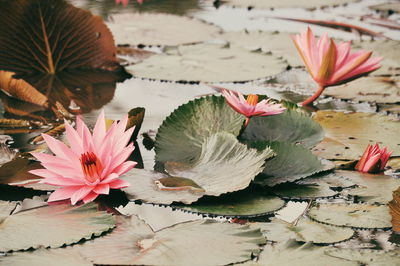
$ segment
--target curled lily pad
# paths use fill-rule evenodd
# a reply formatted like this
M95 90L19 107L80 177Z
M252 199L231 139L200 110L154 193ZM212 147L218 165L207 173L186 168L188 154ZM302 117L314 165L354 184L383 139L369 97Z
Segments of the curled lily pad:
M324 133L320 125L314 121L311 117L300 110L294 109L288 109L284 112L277 115L261 117L255 117L251 119L249 124L239 138L245 142L262 141L277 141L294 143L298 143L306 147L311 147L313 146L322 140Z
M247 260L251 258L252 254L257 254L260 249L259 244L265 243L265 239L259 230L252 229L246 226L228 223L222 223L210 220L198 220L179 224L153 233L148 226L134 216L130 218L121 218L125 221L119 223L114 231L100 239L77 247L80 253L95 264L128 265L224 265Z
M177 108L171 115L166 118L158 130L155 144L156 160L161 162L170 161L192 160L196 158L200 152L202 144L205 139L218 132L225 131L233 134L237 137L244 122L244 117L235 111L227 104L222 96L208 96L191 101Z
M170 204L173 202L181 202L189 204L197 200L204 195L204 189L199 187L186 184L182 185L182 183L176 182L177 180L164 174L149 170L137 169L134 168L124 175L121 178L133 185L122 189L122 190L126 192L129 199L134 200L140 200L144 202L159 204ZM164 179L166 186L159 180ZM172 186L170 181L174 181L176 183ZM168 180L170 178L173 180Z
M115 218L110 214L97 210L96 204L92 203L78 207L74 207L69 205L58 205L43 207L25 211L9 216L1 222L0 237L0 251L4 252L20 250L25 250L30 248L47 247L58 247L79 242L82 239L89 239L93 236L97 236L111 229L115 226Z
M245 190L216 197L205 197L197 202L190 205L174 205L174 207L191 212L207 215L229 217L252 217L266 215L278 210L285 206L285 202L264 189L260 188L251 187Z
M318 111L314 118L324 129L326 133L326 138L314 148L314 153L326 159L353 160L358 160L362 155L368 144L374 144L377 142L388 147L388 150L393 151L392 156L400 156L400 141L398 137L398 132L400 132L400 122L392 117L369 113L347 113L332 111ZM383 125L378 127L377 125Z
M388 251L365 249L352 249L348 248L344 249L340 248L328 248L325 252L325 254L336 258L340 258L357 263L361 265L382 265L380 266L389 265L400 265L400 252L396 250L397 251Z
M358 186L345 192L346 194L358 197L360 201L371 203L378 203L385 204L389 202L392 198L391 192L397 189L400 185L400 179L391 176L375 174L371 174L352 171L337 171L337 173L350 179Z
M322 244L329 244L344 241L350 238L354 235L354 231L349 228L338 227L315 222L307 218L302 218L295 224L291 224L275 218L269 223L255 223L255 227L259 227L268 240L279 242L283 242L288 239L294 239L300 242L310 242Z
M303 146L284 142L273 141L273 142L258 141L249 143L249 146L255 148L263 150L267 147L272 149L276 155L265 163L265 167L261 174L256 178L255 182L262 185L269 186L274 186L282 183L295 181L317 173L323 171L327 170L319 158L311 153L311 151ZM333 164L331 168L333 168Z
M227 46L218 44L206 43L191 45L182 45L175 48L167 50L166 54L158 54L148 58L137 64L127 67L127 71L135 76L143 78L173 81L218 82L247 81L263 78L275 75L282 72L287 68L288 64L281 59L273 55L267 54L254 53L245 49L235 46Z
M244 264L247 265L257 266L260 265L266 266L283 265L293 265L294 260L296 265L303 266L335 265L348 266L358 266L359 264L355 262L350 262L346 260L325 255L325 251L328 249L325 247L317 246L310 242L303 244L299 243L294 240L288 240L288 241L280 243L276 245L266 245L261 253L259 258L257 262L251 262Z
M165 162L165 168L168 173L173 176L188 178L192 180L204 189L206 195L218 196L224 193L236 191L246 188L255 177L258 174L262 171L265 160L273 155L273 151L268 148L261 151L254 149L250 149L244 144L239 143L235 136L229 133L223 132L219 132L206 139L202 145L201 152L198 158L192 161L188 160L175 162Z
M371 228L369 229L378 228L391 228L389 210L388 206L384 205L379 206L366 204L319 204L309 210L308 216L314 220L324 223L339 226L358 228Z

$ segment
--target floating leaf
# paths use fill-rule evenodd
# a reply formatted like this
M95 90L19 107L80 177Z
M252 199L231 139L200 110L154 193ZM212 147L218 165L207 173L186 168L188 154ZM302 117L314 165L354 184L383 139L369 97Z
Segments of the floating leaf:
M268 54L255 53L236 46L228 47L219 44L205 43L200 44L181 46L168 51L164 54L158 54L144 60L140 63L127 67L128 72L135 76L143 78L173 81L214 82L248 81L272 76L282 72L288 67L287 63L275 56Z
M291 109L287 109L285 112L277 115L261 117L255 117L251 119L249 124L239 138L246 142L261 141L277 141L294 143L298 143L306 147L311 147L313 146L322 140L324 134L321 126L310 118L310 117L299 110Z
M265 239L259 230L250 229L248 226L241 226L236 224L226 223L221 223L211 220L198 220L191 222L183 223L164 229L153 234L149 228L142 222L133 216L123 223L118 224L116 229L110 234L104 237L78 247L79 252L95 264L134 265L224 265L247 260L251 258L252 254L257 254L260 249L259 244L265 243Z
M39 162L20 157L17 157L11 161L0 166L0 184L8 184L13 183L24 182L30 180L36 180L41 178L28 172L31 170L42 168Z
M270 0L266 1L252 0L224 0L229 5L240 7L251 7L263 9L278 8L295 8L295 7L312 9L314 8L330 6L335 6L347 4L352 2L356 2L358 0L327 0L322 2L317 0L302 0L298 1L284 0Z
M370 6L369 8L379 11L391 12L400 13L400 4L398 3L392 2L394 3L383 3L375 5Z
M135 126L135 129L132 135L131 139L137 139L138 134L141 128L141 126L143 122L145 114L145 108L139 107L132 109L128 112L128 118L127 129L132 127Z
M315 207L311 208L308 214L310 218L320 222L338 226L352 227L357 228L390 228L391 226L388 206L383 205L379 206L366 204L319 204Z
M278 186L274 187L273 192L283 198L288 199L294 199L301 200L321 198L332 197L340 193L336 190L356 185L352 181L334 173L329 173L324 175L311 177L304 179L300 180L294 184L285 184Z
M261 253L259 258L257 262L250 262L243 265L262 266L289 265L293 265L294 261L296 266L310 266L329 265L352 266L358 266L359 264L354 262L350 262L346 260L325 255L325 252L328 248L315 245L310 242L303 244L298 243L294 240L288 240L288 241L280 243L276 245L266 245Z
M391 220L393 228L393 231L398 232L400 232L400 189L398 189L392 193L392 195L393 199L389 202L390 213L392 217L392 220Z
M202 145L200 155L194 160L184 160L176 162L165 162L165 170L172 176L182 177L191 179L205 190L205 195L217 196L229 192L237 191L246 188L250 183L262 170L266 159L272 156L273 152L268 148L261 151L254 149L249 149L245 144L241 144L234 135L226 132L219 132L206 139Z
M288 239L294 239L300 242L311 242L321 244L329 244L344 241L351 238L354 234L353 230L349 228L345 228L328 225L315 222L307 218L302 218L294 225L275 218L269 223L255 223L254 225L260 229L269 241L283 242Z
M396 103L400 102L400 78L396 77L364 77L354 81L340 86L328 87L324 93L329 96L332 96L336 98L345 99L355 101L363 101L381 103Z
M27 265L42 266L48 266L52 265L63 266L93 266L93 264L86 260L77 252L70 249L62 248L58 249L42 249L33 251L17 252L0 257L0 264L4 265L23 266Z
M352 171L337 171L337 173L350 179L359 186L346 191L345 194L359 197L357 198L363 202L374 203L378 203L385 204L389 202L392 198L391 192L397 189L400 185L400 179L391 176L375 174L371 174Z
M331 111L318 111L314 118L324 129L326 133L326 138L314 148L314 153L326 159L353 160L359 160L368 144L374 144L377 142L388 147L388 150L393 151L392 156L400 156L400 141L398 137L398 132L400 132L400 122L391 117L368 113L347 113Z
M113 33L118 44L124 44L137 45L141 44L148 45L176 45L200 42L210 39L221 30L219 28L196 19L168 14L156 14L152 9L152 13L113 14L110 22L106 23ZM195 30L196 34L192 34Z
M25 250L30 248L47 247L58 247L79 242L82 239L90 239L93 235L98 236L104 232L109 230L115 226L115 219L112 215L105 212L97 211L96 205L92 203L78 207L74 207L67 205L58 205L50 206L24 211L8 217L2 221L0 232L0 251L4 252L20 250Z
M68 69L98 69L114 71L120 69L115 56L116 52L112 35L100 17L95 17L89 12L72 6L65 1L39 0L28 1L24 0L7 1L2 0L0 6L0 24L4 26L0 30L0 69L15 72L19 74L36 72L53 74Z
M388 265L400 265L400 254L398 250L394 251L388 251L365 249L354 249L348 248L344 249L340 248L330 248L325 251L326 255L337 258L341 258L348 261L351 261L360 265L374 265L378 266L379 265L383 266Z
M156 161L164 162L169 161L192 160L196 158L200 152L201 146L205 139L218 132L225 131L233 134L237 136L244 122L244 117L233 110L230 106L225 103L225 99L221 96L209 96L202 98L196 99L178 107L170 116L166 118L158 130L155 146L156 156Z
M2 223L13 211L16 207L17 204L14 202L0 201L0 222Z
M264 149L268 147L272 149L276 155L265 163L265 167L262 173L256 178L255 182L262 185L269 186L275 186L275 185L287 182L292 182L297 180L317 173L328 169L322 164L320 159L311 153L312 152L303 146L291 144L292 143L273 141L275 142L265 142L259 141L248 143L251 148Z
M258 189L251 187L245 190L216 197L205 197L197 202L190 205L173 205L176 207L191 212L214 216L235 217L254 217L269 214L285 206L285 202L264 189L260 188Z
M170 204L173 202L181 202L189 204L197 200L204 195L204 189L200 189L195 187L187 186L187 184L183 187L178 186L174 187L166 187L161 183L160 179L166 179L171 178L164 174L148 170L138 169L134 168L124 175L121 178L131 184L131 186L121 189L126 192L129 199L134 200L140 200L147 203L164 204Z

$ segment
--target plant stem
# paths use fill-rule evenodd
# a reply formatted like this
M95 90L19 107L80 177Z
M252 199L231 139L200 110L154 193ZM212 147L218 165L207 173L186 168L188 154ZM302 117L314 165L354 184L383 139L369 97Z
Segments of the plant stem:
M245 124L244 122L244 127L245 129L248 125L250 121L250 117L246 117Z
M324 86L320 85L318 89L314 94L314 95L302 102L302 106L309 105L312 103L321 95L325 88Z

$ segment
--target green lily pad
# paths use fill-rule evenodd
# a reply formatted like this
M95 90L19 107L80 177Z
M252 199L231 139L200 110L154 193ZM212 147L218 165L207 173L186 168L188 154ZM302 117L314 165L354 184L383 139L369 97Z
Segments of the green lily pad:
M254 0L227 0L223 2L225 2L229 5L240 7L251 7L263 9L278 8L306 8L310 9L329 6L335 6L347 4L352 2L356 2L358 0L328 0L324 1L314 0L303 0L299 1L285 0L270 0L266 1Z
M358 160L362 155L369 144L379 143L383 146L387 146L389 151L393 151L392 156L400 156L400 140L397 133L400 132L400 122L392 117L369 113L347 113L331 111L318 111L314 117L317 122L321 124L326 133L326 138L314 148L313 153L326 159L349 160Z
M0 264L3 265L24 266L28 265L35 266L49 266L53 265L62 266L93 266L93 264L83 258L79 253L66 248L62 248L58 249L42 249L33 251L25 252L16 252L9 255L0 257Z
M345 99L355 101L363 101L381 103L396 103L400 102L400 78L396 77L364 77L340 86L329 87L325 90L324 94L328 96L332 96L336 98Z
M256 149L250 149L244 144L240 143L234 135L226 132L219 132L206 139L203 143L199 157L192 161L187 160L176 162L165 162L165 170L172 176L188 178L192 180L205 190L206 195L218 196L224 193L236 191L246 188L255 177L258 174L262 171L266 159L271 157L274 153L268 148L258 152Z
M142 13L135 13L113 14L110 21L107 25L113 33L115 39L118 44L126 44L137 45L141 44L148 45L175 45L193 43L204 41L210 39L220 31L218 27L193 18L168 14ZM195 30L196 34L192 34Z
M313 219L320 222L333 225L365 229L384 228L391 228L391 218L388 206L384 205L379 206L366 204L320 204L310 209L308 216Z
M329 256L325 254L327 247L317 246L310 242L303 244L299 243L294 240L288 240L288 241L280 243L276 245L266 245L261 253L257 262L248 262L243 265L262 266L289 265L293 265L294 261L296 266L312 266L329 265L352 266L358 266L359 264L355 262L351 262L346 260Z
M193 160L200 154L201 147L205 139L218 132L225 131L233 134L237 137L244 122L245 118L230 107L225 101L224 97L220 96L208 96L191 101L179 107L166 118L158 130L155 144L156 160L161 162L170 161Z
M119 222L116 229L110 234L89 243L85 243L77 248L82 255L91 261L96 264L128 265L225 265L250 259L253 254L258 254L260 250L260 244L265 243L265 239L262 235L259 229L255 230L248 227L229 223L222 223L211 220L198 220L179 224L159 231L154 233L141 221L134 216L130 218L120 218L126 220L123 222Z
M283 242L288 239L294 239L300 242L311 242L321 244L330 244L348 240L354 235L354 231L350 228L338 227L315 222L307 218L300 219L296 225L291 224L275 218L269 223L255 223L255 227L259 227L268 240L279 242Z
M204 43L199 44L179 46L168 50L163 54L157 54L150 57L137 64L127 67L127 71L136 77L172 81L221 82L244 81L249 81L272 76L282 72L287 68L288 64L281 59L273 55L258 53L254 53L243 48L235 46L226 46L222 44Z
M274 187L273 192L283 198L288 199L306 200L311 199L332 197L339 194L338 189L347 188L356 185L352 181L334 173L330 173L319 176L315 176L300 180L293 184L285 184Z
M327 170L318 157L312 154L310 150L301 145L297 145L285 142L280 142L276 141L272 142L259 141L249 143L249 146L253 148L262 149L269 147L273 150L276 155L265 163L265 167L262 173L256 178L255 182L265 186L273 186L287 182L292 182L310 176L319 172ZM334 168L333 164L328 168Z
M397 189L400 185L400 179L394 177L381 174L370 174L353 171L336 171L340 174L350 179L359 186L345 192L346 194L358 197L361 201L369 203L376 203L387 204L392 198L392 192Z
M131 186L122 189L127 195L130 200L140 200L144 202L158 204L170 204L174 202L181 202L189 204L196 201L204 195L204 189L191 185L185 184L183 185L175 182L173 186L166 186L159 180L164 180L164 183L172 183L167 179L171 178L171 181L177 181L165 174L149 170L137 169L134 168L124 175L121 178L131 184Z
M386 266L387 265L400 265L400 253L398 250L394 251L388 251L365 249L353 249L345 248L347 249L335 248L330 248L325 251L325 254L337 258L341 258L350 261L356 262L362 265Z
M174 207L191 212L215 216L234 217L254 217L269 214L280 209L285 206L285 202L264 189L251 187L245 190L233 193L231 193L218 197L205 197L196 203L189 205L174 205Z
M4 252L20 250L25 250L30 248L49 247L58 247L79 242L82 239L89 239L93 236L97 236L115 227L115 217L108 213L97 210L96 204L91 203L79 207L75 207L68 205L56 205L38 208L21 212L7 217L1 222L0 237L0 251Z
M279 141L284 142L297 143L307 147L311 147L317 144L323 139L324 133L320 125L314 121L310 116L300 110L292 109L288 109L284 112L277 115L261 117L255 117L251 119L249 124L239 138L245 142L262 141Z

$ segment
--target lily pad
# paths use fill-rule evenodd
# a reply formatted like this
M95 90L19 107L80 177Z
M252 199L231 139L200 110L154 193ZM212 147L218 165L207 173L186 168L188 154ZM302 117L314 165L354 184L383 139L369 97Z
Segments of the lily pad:
M24 181L36 180L41 178L32 174L28 173L28 171L40 168L42 168L39 162L30 160L20 157L16 157L15 159L0 166L0 184L5 184L16 183Z
M128 72L137 77L143 78L174 81L217 82L248 81L272 76L282 72L287 68L288 64L276 57L268 54L254 53L243 48L235 46L228 47L219 44L205 43L200 44L181 46L169 49L165 54L158 54L146 59L142 62L127 68Z
M389 12L391 11L396 13L400 13L400 4L398 3L392 2L394 3L384 3L370 6L369 8L379 11L384 11Z
M325 254L336 258L340 258L358 263L361 265L375 265L373 266L400 265L400 255L399 251L384 251L380 250L360 249L352 249L348 248L344 249L340 248L330 248L325 251Z
M320 222L333 225L365 229L384 228L391 228L389 209L388 206L384 205L379 206L366 204L320 204L310 209L308 216L313 219Z
M62 266L93 266L93 264L86 260L77 252L64 248L58 249L42 249L33 251L25 252L17 252L0 257L0 264L3 265L24 266L28 265L35 266L49 266L53 265Z
M50 206L24 211L8 217L2 221L0 232L0 251L4 252L20 250L25 250L30 248L47 247L58 247L79 242L82 239L89 239L93 236L97 236L111 229L115 226L115 218L110 214L97 210L96 204L92 203L78 207L74 207L67 205L58 205Z
M250 262L243 265L250 265L255 266L261 265L265 266L286 265L293 265L294 261L296 266L312 266L329 265L352 266L358 266L359 264L355 262L351 262L343 259L337 258L332 257L325 254L327 247L323 247L315 245L310 242L303 244L299 243L294 240L288 240L288 241L280 243L276 245L266 245L261 253L259 258L257 262Z
M400 78L396 77L365 77L340 86L329 87L324 91L325 95L332 96L336 98L345 99L355 101L363 101L381 103L396 103L400 102Z
M14 202L0 201L0 221L2 222L9 216L10 216L14 209L16 208L17 204Z
M259 230L250 229L249 227L235 224L225 223L221 223L210 220L198 220L179 224L154 233L139 220L134 215L130 218L122 218L128 221L118 224L117 228L110 234L98 240L77 247L81 254L96 264L129 265L225 265L250 259L253 254L257 254L260 249L259 244L265 243L265 239Z
M354 231L349 228L338 227L319 223L306 218L300 219L297 224L294 225L275 218L269 223L255 223L255 226L260 228L264 235L266 236L267 240L279 242L283 242L288 239L294 239L300 242L311 242L321 244L330 244L348 240L354 235Z
M278 8L303 8L312 9L321 7L342 5L358 1L356 0L328 0L324 1L314 0L302 0L298 1L286 0L270 0L266 1L254 0L227 0L223 2L225 2L229 5L240 7L251 7L263 9Z
M218 132L225 131L233 134L237 137L244 122L244 117L232 109L225 101L224 97L220 96L209 96L207 97L199 98L180 106L166 118L158 130L155 143L156 161L164 162L167 161L193 160L200 154L202 145L205 139Z
M369 113L347 113L331 111L318 111L314 117L315 121L321 124L326 133L326 138L314 148L313 153L326 159L351 160L358 160L362 155L368 144L374 144L377 142L383 146L387 146L389 151L393 151L392 156L400 156L400 140L397 133L400 132L400 122L392 117Z
M358 197L361 201L369 203L376 203L385 204L389 202L392 198L392 191L396 190L400 185L400 179L394 177L381 174L370 174L353 171L337 171L337 173L351 179L355 183L359 186L344 192L346 194Z
M332 197L339 194L338 189L348 188L356 184L349 179L333 173L329 173L319 176L315 176L300 180L293 184L285 184L278 186L274 187L273 192L281 197L287 199L304 200L311 199Z
M233 193L231 193L218 197L205 197L192 205L174 205L174 207L191 212L196 213L214 216L235 217L252 217L266 215L278 210L285 206L285 202L264 189L251 187L245 190Z
M175 45L195 43L210 39L215 35L219 33L220 29L214 25L208 24L202 21L187 17L168 14L142 13L126 13L124 14L113 14L110 19L107 25L113 33L115 39L118 44L126 44L137 45L141 44L148 45ZM192 33L196 31L196 35Z
M131 186L121 189L127 193L128 198L132 200L140 200L147 203L164 204L170 204L173 202L181 202L189 204L196 201L204 195L204 189L194 187L185 185L186 186L166 187L161 183L160 179L166 179L171 178L167 175L149 170L138 169L134 168L124 175L121 178L131 184Z
M173 161L165 163L165 169L171 176L182 177L190 179L204 189L206 195L218 196L225 193L241 190L247 187L254 178L263 170L266 159L271 157L274 153L267 147L263 150L259 151L249 148L244 144L240 143L234 135L226 132L219 132L206 139L202 145L201 154L194 160Z
M320 125L311 118L311 117L300 110L292 109L288 109L284 112L277 115L261 117L255 117L251 119L249 124L239 138L245 142L262 141L279 141L284 142L297 143L307 147L312 147L323 139L324 133Z
M248 146L259 149L264 149L268 147L272 149L276 155L265 163L265 167L262 173L256 178L255 182L265 186L274 186L282 183L295 181L312 175L322 171L327 170L319 158L312 154L310 150L300 145L295 145L290 143L274 141L275 142L259 142L251 142ZM335 167L332 163L331 168Z

